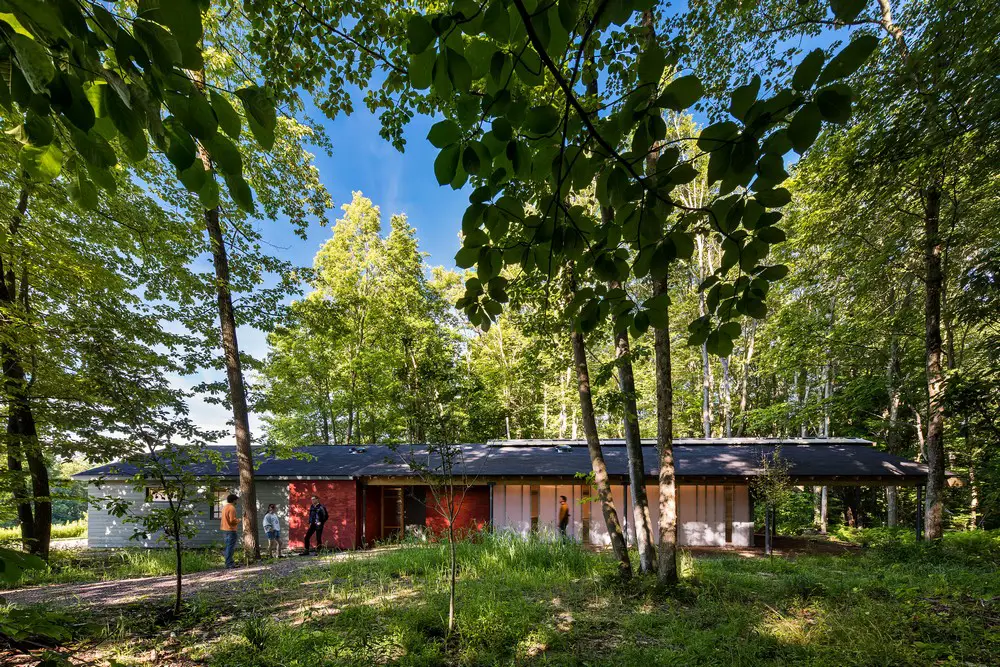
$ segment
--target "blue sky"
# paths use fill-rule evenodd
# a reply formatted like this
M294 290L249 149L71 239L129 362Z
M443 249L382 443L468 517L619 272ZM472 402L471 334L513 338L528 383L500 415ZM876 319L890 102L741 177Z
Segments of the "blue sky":
M322 119L332 145L332 153L314 150L322 181L332 196L335 208L329 215L331 226L323 227L316 222L309 227L307 240L296 237L290 226L278 221L263 221L259 224L265 241L271 245L271 253L298 266L311 266L316 252L332 233L332 224L342 213L340 207L352 199L352 192L359 191L380 207L386 231L391 214L404 213L415 230L428 264L454 268L454 255L459 247L458 235L462 216L468 203L468 188L457 191L438 185L433 173L433 163L438 151L425 138L435 120L427 116L416 116L406 129L407 149L401 153L379 136L380 122L362 103L359 95L354 114L326 120L317 110L310 113L314 119ZM191 415L195 422L207 428L232 431L226 425L231 416L222 406L208 404L195 397L190 400ZM241 350L262 359L267 353L266 334L244 327L239 332ZM224 379L224 374L205 371L196 376L174 379L179 386L189 389L203 381ZM251 415L251 427L255 437L262 436L260 415ZM233 438L226 438L223 443L231 443Z

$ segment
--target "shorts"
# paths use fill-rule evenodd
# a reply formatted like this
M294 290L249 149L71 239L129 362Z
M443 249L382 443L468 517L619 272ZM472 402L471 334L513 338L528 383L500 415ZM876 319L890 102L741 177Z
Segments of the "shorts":
M266 530L266 535L269 540L280 540L280 531Z

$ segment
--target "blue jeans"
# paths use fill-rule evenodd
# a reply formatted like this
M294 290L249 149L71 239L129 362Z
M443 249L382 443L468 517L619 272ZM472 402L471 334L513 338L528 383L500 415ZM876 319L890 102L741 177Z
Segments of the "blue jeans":
M224 548L225 566L229 568L236 567L233 558L238 541L238 535L237 531L224 531Z

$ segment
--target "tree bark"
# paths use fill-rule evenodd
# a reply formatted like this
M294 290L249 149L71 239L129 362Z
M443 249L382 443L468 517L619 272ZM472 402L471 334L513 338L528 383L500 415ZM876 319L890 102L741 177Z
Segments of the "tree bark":
M655 370L656 380L658 473L659 493L659 522L658 580L661 585L674 586L678 580L677 553L677 519L675 470L672 443L673 407L671 358L668 321L667 325L654 331ZM654 296L668 293L666 278L654 281L653 288Z
M244 550L255 560L260 559L260 553L257 529L257 504L246 391L238 345L237 330L231 291L229 264L219 216L219 207L204 211L205 226L209 238L216 277L216 287L221 336L230 397L235 426L236 454L239 476ZM211 157L203 146L198 145L199 156L207 171L212 171Z
M51 534L51 502L48 472L38 439L35 419L29 400L29 384L19 352L9 341L0 346L8 413L7 445L9 470L14 474L12 493L17 502L23 544L32 553L48 560ZM29 286L27 272L22 277L19 290L14 264L5 265L0 260L0 303L9 314L21 307L27 317ZM29 203L29 186L25 183L21 187L15 211L8 223L8 234L11 239L17 236ZM29 497L23 475L22 456L27 462L32 493ZM1 322L5 327L11 324L7 314ZM11 333L9 339L16 339L16 335Z
M631 578L632 572L627 546L612 496L607 468L600 445L592 399L589 371L583 334L574 330L570 334L577 376L581 416L599 499L613 550L619 562L619 573L624 578Z
M747 336L746 350L742 366L740 397L739 410L740 408L740 423L737 432L737 437L741 437L744 435L747 423L748 392L748 388L750 376L750 368L754 352L755 344L756 320L751 320L749 332Z
M926 447L928 471L928 479L925 496L925 535L928 540L940 539L943 532L943 522L945 474L944 427L944 402L945 380L942 363L941 310L941 296L944 281L941 265L942 244L939 232L941 193L937 184L932 184L925 191L925 265L926 271L925 320L926 369L928 393L928 406Z
M641 572L650 573L654 572L655 552L645 482L645 466L643 457L633 368L630 355L629 335L626 329L615 335L616 355L619 377L619 386L623 396L624 409L623 426L629 469L630 489L633 505L633 517ZM614 288L621 287L617 282L612 282L610 286Z
M821 490L821 509L820 532L825 535L828 531L828 486L823 486Z

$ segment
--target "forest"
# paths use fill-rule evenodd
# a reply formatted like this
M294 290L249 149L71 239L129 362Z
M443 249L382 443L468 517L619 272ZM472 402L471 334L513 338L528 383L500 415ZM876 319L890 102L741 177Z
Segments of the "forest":
M1000 542L1000 430L1000 16L989 4L970 0L770 0L670 3L645 0L451 0L426 3L245 0L0 0L0 354L5 432L0 439L0 589L176 573L177 595L170 617L93 616L89 626L59 633L60 612L0 601L0 656L35 664L102 664L129 637L176 664L279 664L304 650L301 664L580 664L574 638L593 636L595 664L927 664L955 659L985 665L999 657L997 590L988 580ZM60 537L86 538L87 487L72 475L115 460L155 459L157 483L181 497L198 482L179 471L178 452L211 458L214 444L235 445L242 549L249 564L261 557L255 466L266 456L296 458L299 447L426 443L447 458L455 445L499 439L567 439L585 442L612 549L599 555L569 544L513 544L496 535L479 542L415 545L369 565L351 559L329 565L325 603L344 611L344 624L324 639L293 633L307 621L268 626L259 598L221 601L237 624L215 649L155 643L209 622L210 612L181 602L181 575L219 566L213 556L182 552L192 511L182 502L134 522L137 536L159 531L176 550L176 559L130 554L112 562L61 550ZM694 555L677 545L673 439L698 438L862 438L882 452L927 465L926 487L805 486L786 489L776 503L778 531L843 551L743 564ZM333 185L343 123L359 112L373 118L371 137L434 177L427 199L459 194L463 213L428 218L351 182ZM654 522L632 467L632 499L645 519L630 550L612 499L601 441L620 438L642 476L642 441L655 442L659 511ZM889 641L861 632L865 654L852 654L839 632L864 612L889 618L905 605L913 622L886 621ZM908 564L941 585L891 575L877 592L879 571ZM590 597L615 605L616 627L603 629ZM740 614L737 603L760 593L765 620ZM195 403L224 414L224 427L200 420ZM851 611L825 606L846 590L857 596ZM561 590L568 607L544 612L530 601L557 599ZM406 613L386 601L419 594L422 602ZM827 611L831 628L818 640L805 635ZM714 614L730 624L693 639ZM611 638L624 635L652 638L624 648ZM338 164L336 179L347 180L356 165ZM741 636L728 658L712 651ZM450 255L425 249L444 238ZM246 642L264 658L241 659ZM844 565L851 581L825 572ZM285 238L309 249L293 256ZM397 634L370 636L383 623Z

